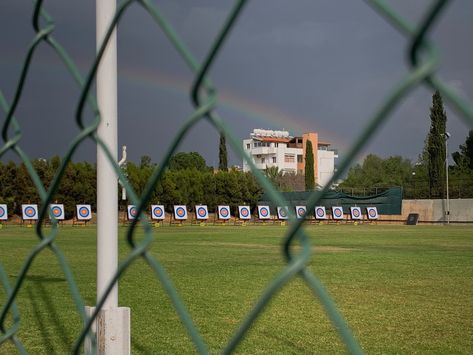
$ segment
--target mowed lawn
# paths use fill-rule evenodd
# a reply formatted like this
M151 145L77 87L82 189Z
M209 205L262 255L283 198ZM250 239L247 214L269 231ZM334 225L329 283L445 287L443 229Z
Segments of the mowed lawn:
M309 267L320 279L339 307L364 351L371 354L419 353L473 353L473 226L399 226L379 225L344 225L306 226L313 246L313 254ZM211 353L219 353L264 290L285 264L280 245L286 228L279 226L189 226L156 228L151 252L162 264L170 276L207 344ZM300 279L296 278L278 293L239 346L236 352L247 354L263 354L344 353L345 349L318 301ZM35 260L17 298L21 319L18 336L29 353L68 353L79 331L81 325L62 271L53 253L46 249ZM119 295L120 305L132 308L132 353L196 353L194 348L156 277L144 261L139 260L130 267L120 281ZM63 226L56 241L70 263L81 294L87 305L95 305L96 236L94 227L77 227ZM0 230L0 262L13 284L26 257L38 240L33 229L9 226ZM125 228L120 227L120 254L122 259L130 250L124 241ZM10 342L0 345L0 354L14 353ZM0 295L2 306L6 295L2 288Z

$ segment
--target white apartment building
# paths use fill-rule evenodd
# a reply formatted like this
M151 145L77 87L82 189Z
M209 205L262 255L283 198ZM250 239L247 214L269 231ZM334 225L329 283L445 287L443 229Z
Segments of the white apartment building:
M319 141L317 132L305 133L300 137L291 136L288 131L278 131L259 129L254 129L249 138L243 140L243 147L253 160L257 168L263 170L270 167L277 167L284 173L289 172L299 174L304 174L306 141L310 140L312 144L314 157L314 174L317 184L322 185L326 184L332 176L335 170L335 159L339 157L336 152L330 149L330 143ZM249 165L243 160L243 171L250 171Z

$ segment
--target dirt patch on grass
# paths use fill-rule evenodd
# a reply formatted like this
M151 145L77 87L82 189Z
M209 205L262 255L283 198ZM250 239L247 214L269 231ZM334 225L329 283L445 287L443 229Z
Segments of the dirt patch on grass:
M196 243L192 243L192 245L196 245L203 246L207 245L208 246L237 247L241 248L260 249L280 249L280 245L263 244L243 243L221 242L211 242L204 241Z
M351 252L357 250L353 248L342 247L332 246L313 246L312 249L312 251L317 253L324 252L330 253L334 252Z
M215 242L201 241L203 242L187 243L182 243L188 245L208 246L221 247L234 247L238 248L259 249L273 249L277 250L281 249L281 245L265 244L244 243L226 242ZM312 246L312 253L329 253L350 252L356 250L353 248L333 246ZM299 250L302 248L298 245L294 246L294 250Z
M311 251L312 249L312 253L334 253L351 252L357 250L353 248L344 247L332 246L312 246ZM298 245L293 248L296 252L302 248Z

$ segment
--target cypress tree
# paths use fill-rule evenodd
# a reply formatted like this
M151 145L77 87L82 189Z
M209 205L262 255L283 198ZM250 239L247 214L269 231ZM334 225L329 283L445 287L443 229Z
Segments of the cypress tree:
M228 170L227 156L226 141L224 134L223 133L220 135L219 152L219 170L226 171Z
M314 157L313 153L312 142L308 139L306 145L305 167L305 187L306 191L309 191L314 190L315 185L314 168Z
M447 118L440 93L437 90L432 97L432 106L430 109L430 114L431 124L427 140L427 144L426 151L428 159L427 163L429 179L429 189L431 197L440 197L445 188L445 164L446 124Z

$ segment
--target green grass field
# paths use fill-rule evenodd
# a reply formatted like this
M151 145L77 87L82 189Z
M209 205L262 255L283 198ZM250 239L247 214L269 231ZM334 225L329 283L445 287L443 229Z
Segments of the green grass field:
M331 225L306 227L315 250L309 268L320 278L344 315L363 349L368 353L392 354L397 353L472 353L473 344L473 226L457 226ZM267 285L284 266L280 243L285 227L274 226L214 227L192 227L166 227L156 229L152 252L162 263L173 280L212 353L219 352ZM295 279L277 295L237 349L237 353L256 354L343 353L344 347L318 302L300 279ZM63 275L53 254L47 249L36 259L16 300L21 313L21 326L18 336L30 353L67 353L80 329L80 322ZM141 260L131 267L120 281L120 305L132 307L132 353L194 353L194 349L169 301L147 265ZM77 228L62 226L57 242L71 264L82 296L88 305L95 304L95 227ZM0 230L0 261L13 283L25 258L37 241L31 228L7 227ZM120 253L123 258L129 250L123 241L124 228L120 228ZM0 353L15 353L9 342L0 345ZM3 304L6 293L1 289L0 296Z

